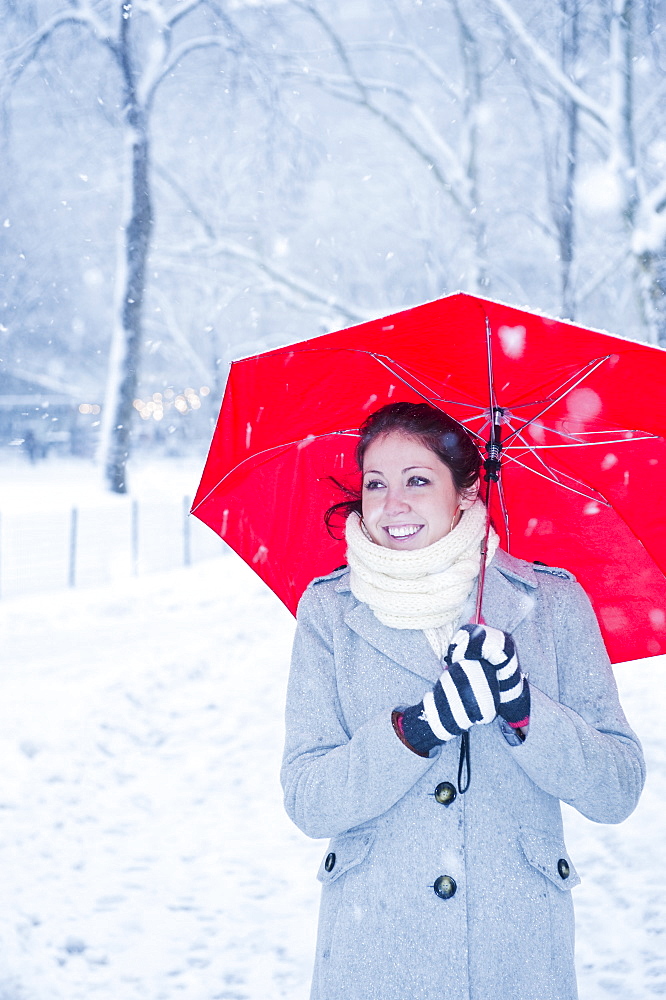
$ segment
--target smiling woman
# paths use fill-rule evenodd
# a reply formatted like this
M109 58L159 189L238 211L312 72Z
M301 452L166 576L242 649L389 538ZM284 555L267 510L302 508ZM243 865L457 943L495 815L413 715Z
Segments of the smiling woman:
M429 405L401 402L382 407L362 425L356 459L363 476L360 494L328 510L346 514L347 567L312 582L300 601L286 711L287 733L282 775L287 812L311 837L331 837L318 876L323 886L312 1000L442 1000L495 997L576 1000L571 889L580 882L563 840L560 798L597 822L620 822L634 809L645 773L641 749L621 710L607 654L588 599L570 573L517 560L501 550L491 527L485 551L484 624L473 622L487 512L478 496L480 456L470 437L456 421ZM473 772L462 785L461 749L470 740Z
M364 458L362 498L363 524L374 543L398 550L412 550L428 546L448 534L458 522L463 510L468 509L474 501L474 496L459 497L451 471L432 450L418 440L398 431L376 438L367 448Z

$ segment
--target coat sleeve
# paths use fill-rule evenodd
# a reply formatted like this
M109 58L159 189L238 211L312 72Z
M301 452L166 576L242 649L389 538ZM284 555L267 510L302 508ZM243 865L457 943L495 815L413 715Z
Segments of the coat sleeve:
M613 672L593 609L582 587L578 583L551 581L549 608L555 639L559 685L559 702L552 699L531 683L531 709L529 730L525 743L506 749L540 788L566 802L594 822L619 823L631 813L637 804L645 779L645 765L640 743L628 724L620 705Z
M393 729L390 708L380 711L357 729L352 735L348 732L338 697L332 629L325 605L327 593L319 594L319 587L311 587L305 593L299 605L286 707L286 741L281 774L286 811L302 832L314 838L332 837L381 815L396 803L432 765L437 755L427 758L417 756L400 741Z

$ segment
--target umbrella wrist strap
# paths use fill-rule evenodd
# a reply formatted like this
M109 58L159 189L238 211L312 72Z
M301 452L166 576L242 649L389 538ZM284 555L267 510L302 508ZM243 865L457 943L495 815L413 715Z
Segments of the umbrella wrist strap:
M470 737L469 731L462 732L458 769L457 782L459 794L463 794L468 790L471 779Z

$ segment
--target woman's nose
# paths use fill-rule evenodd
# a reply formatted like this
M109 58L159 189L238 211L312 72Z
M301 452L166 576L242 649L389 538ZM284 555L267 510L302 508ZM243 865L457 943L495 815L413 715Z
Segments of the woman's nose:
M409 509L409 504L404 492L401 488L388 488L386 496L385 512L392 514L401 513Z

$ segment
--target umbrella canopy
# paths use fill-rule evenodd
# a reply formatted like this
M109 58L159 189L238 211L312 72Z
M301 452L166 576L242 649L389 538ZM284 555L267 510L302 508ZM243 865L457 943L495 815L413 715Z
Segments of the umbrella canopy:
M332 478L352 487L360 483L353 456L360 424L369 413L388 402L406 400L439 406L463 424L482 447L487 441L492 417L503 443L500 488L492 495L491 512L504 547L519 558L567 568L576 575L592 599L613 662L666 652L666 416L666 351L461 293L380 319L233 363L214 436L192 512L226 540L293 611L311 578L328 573L346 560L344 542L329 537L322 520L325 510L342 497Z

